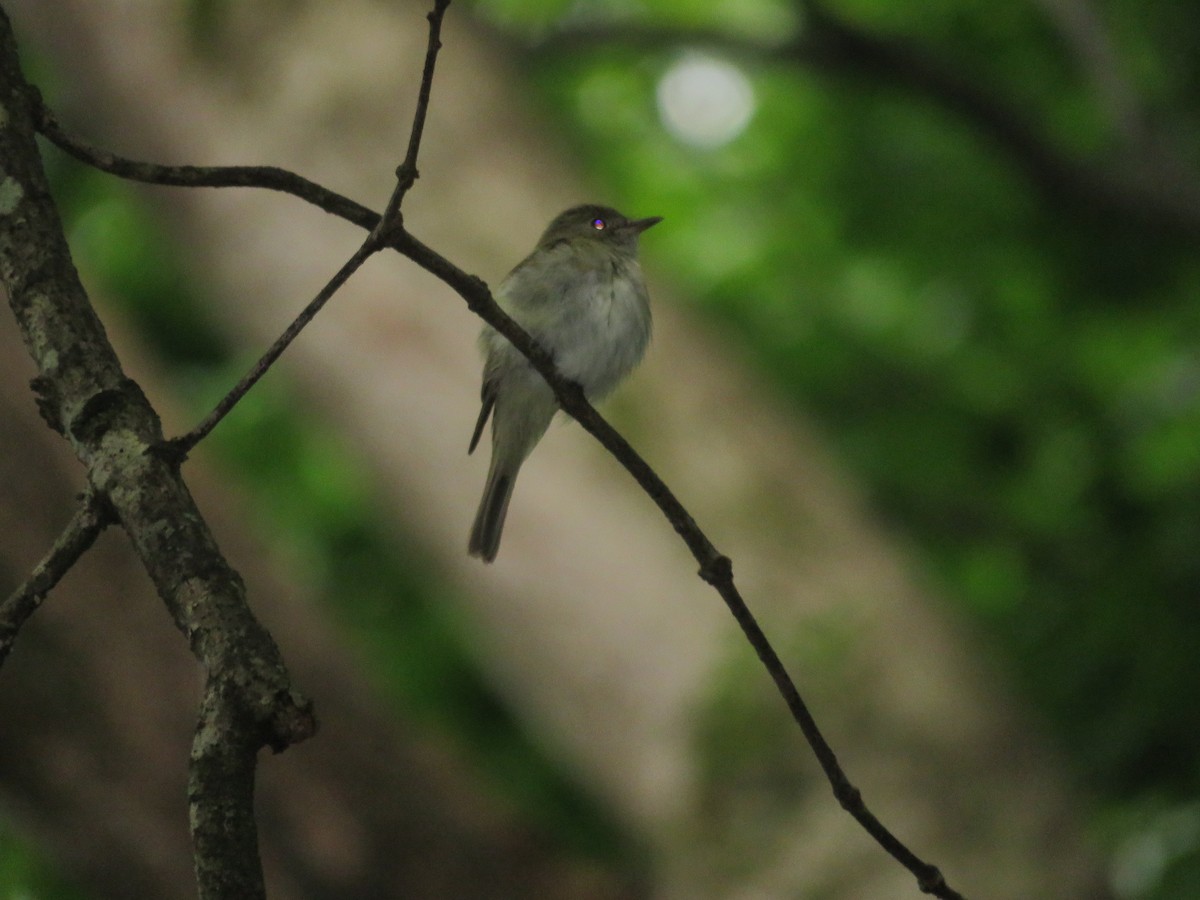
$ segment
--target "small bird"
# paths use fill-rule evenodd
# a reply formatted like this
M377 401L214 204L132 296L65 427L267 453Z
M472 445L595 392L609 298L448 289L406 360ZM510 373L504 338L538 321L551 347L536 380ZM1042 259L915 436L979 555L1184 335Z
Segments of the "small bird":
M661 221L661 216L631 220L609 206L583 205L567 209L549 224L533 252L510 272L495 291L497 303L550 354L562 375L580 385L591 401L610 392L641 360L652 332L649 298L637 258L639 234ZM485 360L481 393L482 406L468 450L474 452L490 414L492 418L492 455L486 485L469 538L468 553L490 563L496 557L514 483L521 466L545 432L559 406L547 382L508 340L486 324L479 338Z

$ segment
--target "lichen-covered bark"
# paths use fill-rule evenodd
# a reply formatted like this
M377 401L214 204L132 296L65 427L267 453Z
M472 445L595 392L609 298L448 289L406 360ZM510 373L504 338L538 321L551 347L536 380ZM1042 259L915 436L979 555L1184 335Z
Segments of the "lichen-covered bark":
M74 268L34 139L36 97L22 75L8 17L0 10L0 274L25 344L39 369L34 384L43 418L70 442L94 490L107 501L133 543L162 600L208 674L192 762L191 813L201 897L255 897L263 894L252 805L254 763L257 750L266 744L278 750L313 733L314 723L308 702L294 693L276 644L248 609L242 580L226 562L170 455L153 451L163 440L159 418L138 385L126 377Z

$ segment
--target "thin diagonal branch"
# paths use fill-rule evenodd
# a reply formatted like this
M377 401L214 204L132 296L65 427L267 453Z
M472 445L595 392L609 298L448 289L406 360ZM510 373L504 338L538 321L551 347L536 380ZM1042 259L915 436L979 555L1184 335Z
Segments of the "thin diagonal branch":
M378 213L346 197L287 170L271 166L170 166L129 159L91 145L63 129L50 109L38 99L38 128L43 135L68 155L86 164L119 177L143 183L184 187L255 187L290 194L364 229L373 236L383 220ZM169 457L181 461L204 439L264 375L331 297L378 248L378 239L370 236L298 315L241 379L194 428L158 448Z
M579 386L560 375L550 355L498 306L485 283L454 265L408 232L398 211L401 200L416 178L416 156L426 111L435 55L440 45L437 34L448 0L438 0L430 19L429 49L408 155L397 171L398 182L383 217L284 170L222 167L178 169L128 161L81 145L58 128L49 114L43 115L43 132L68 153L117 175L158 183L197 186L255 186L288 192L371 231L352 263L388 245L446 283L461 296L469 308L512 342L551 386L563 410L573 417L621 463L659 507L700 565L699 576L717 590L762 662L816 756L839 802L875 840L916 877L920 890L945 900L961 900L962 895L949 886L938 869L915 855L871 813L841 767L787 671L734 584L731 560L719 553L669 487L615 429L590 405ZM263 372L311 318L302 316L281 338L282 346L261 368ZM211 686L205 702L208 715L217 715L220 699L219 686ZM205 725L202 721L193 760L212 758L212 745L206 755L201 740ZM203 778L193 769L193 790L199 790ZM332 280L322 294L332 295L337 286ZM318 294L316 310L329 298Z
M369 234L367 239L271 345L236 385L226 393L209 414L189 432L165 444L168 453L182 460L200 441L204 439L266 373L299 334L312 320L333 295L376 250L375 242Z
M303 738L303 727L282 719L262 734L229 728L231 722L247 721L242 712L243 694L224 672L210 670L189 766L189 796L197 875L203 897L265 895L257 844L257 829L253 817L242 816L242 797L252 795L255 778L255 753L265 739L279 750L290 744L289 726L297 728L296 738ZM401 205L418 174L416 166L440 43L440 27L450 0L437 0L429 16L429 39L407 156L397 172L397 183L381 217L374 215L364 242L247 373L194 430L171 444L174 451L185 455L216 426L267 371L334 294L367 259L387 245L387 236L402 228ZM270 177L312 197L316 186L309 182L292 183L281 170L271 170ZM361 219L364 210L350 208L338 198L328 198L339 211L350 211Z
M62 151L85 164L124 179L142 183L181 187L250 187L272 190L296 196L332 214L368 230L372 229L379 220L378 214L348 198L288 170L272 166L172 166L133 160L96 147L64 130L53 113L35 92L36 105L35 110L37 131Z
M314 185L293 183L273 170L265 171L261 183L255 183L252 171L238 171L239 186L255 186L288 192L370 230L388 245L452 287L475 313L494 327L522 352L552 387L562 408L592 434L627 470L655 502L700 564L700 576L717 590L767 670L822 767L838 801L880 845L914 875L922 891L945 900L959 900L963 896L947 884L937 867L923 861L879 821L861 799L861 794L848 779L786 669L734 585L730 560L720 554L661 478L612 426L591 406L578 386L559 374L551 356L496 304L485 282L459 268L408 232L399 217L383 236L382 217L368 210L347 214L345 199ZM189 186L231 187L233 180L221 166L193 170ZM139 163L136 171L155 183L169 183L171 167ZM107 170L119 175L130 168L109 154L98 156L108 164ZM74 141L59 132L57 136L66 142L76 156Z
M385 213L385 219L394 210L398 211L404 197L419 176L417 159L422 138L429 104L437 55L441 47L440 37L441 25L450 0L435 0L434 7L427 16L429 28L425 62L406 156L397 170L397 187Z
M195 428L166 445L169 452L181 459L203 440L265 374L335 293L368 258L385 247L389 231L401 224L401 204L418 176L416 164L428 110L437 57L441 48L440 35L441 25L451 0L435 0L435 6L428 15L429 33L422 75L406 157L397 170L397 182L382 217L337 196L324 196L324 189L304 179L297 180L284 170L272 168L263 174L288 192L302 192L306 198L319 198L340 211L353 214L357 221L372 221L367 237L355 252L272 344L251 369ZM207 169L202 173L219 187L232 185L231 174L218 169ZM136 170L145 175L156 175L165 180L171 177L169 170L137 163ZM93 150L91 156L106 156L110 165L132 168L109 155ZM250 176L249 170L237 169L236 174L240 180ZM193 177L201 177L201 170L192 169ZM47 113L45 119L52 122L54 118Z
M719 552L691 515L657 473L591 405L581 388L558 371L551 356L497 305L485 283L463 271L405 231L397 235L394 248L453 288L473 311L506 337L532 364L553 389L561 407L617 459L658 506L700 565L699 576L717 590L771 677L818 760L838 800L872 837L915 876L922 891L945 900L962 900L962 895L948 885L937 867L922 860L884 826L863 802L860 794L847 777L788 672L734 584L730 559Z
M96 538L112 520L111 510L95 492L89 490L81 497L79 505L68 524L45 557L33 570L28 578L0 604L0 667L4 663L21 628L40 606L43 600L77 561L91 546Z
M124 179L142 183L193 188L206 187L214 188L233 187L266 189L292 195L368 231L374 230L380 220L380 214L340 194L290 171L272 166L174 166L130 159L93 146L63 129L50 109L39 102L37 126L40 133L61 150L84 164Z

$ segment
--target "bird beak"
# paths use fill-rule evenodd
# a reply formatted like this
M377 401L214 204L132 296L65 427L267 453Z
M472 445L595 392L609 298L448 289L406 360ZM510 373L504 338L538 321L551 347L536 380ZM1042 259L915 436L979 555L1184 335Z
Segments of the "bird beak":
M639 234L662 221L662 217L655 216L627 222L625 227Z

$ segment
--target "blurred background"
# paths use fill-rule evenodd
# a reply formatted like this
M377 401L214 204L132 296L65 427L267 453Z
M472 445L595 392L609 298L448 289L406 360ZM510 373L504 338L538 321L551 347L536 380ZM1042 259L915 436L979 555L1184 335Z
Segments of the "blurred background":
M874 813L968 896L1171 899L1200 896L1200 613L1200 158L1200 11L1185 4L1079 0L901 5L864 0L482 0L450 7L408 229L493 286L527 252L554 213L587 199L666 219L641 241L657 322L648 362L603 408L732 558L738 582ZM316 739L262 763L259 803L269 887L273 897L918 897L917 886L842 813L756 660L658 512L578 427L554 427L521 476L498 562L483 568L464 551L487 460L465 455L478 404L477 323L454 294L401 258L371 260L188 463L189 482L324 726ZM379 210L406 144L426 36L424 2L7 0L26 70L69 131L123 155L173 164L281 164ZM118 533L107 534L23 632L0 678L0 897L192 897L184 786L199 674ZM294 199L258 191L152 190L91 171L42 145L78 267L120 352L175 434L197 422L360 243L361 232ZM81 473L60 440L39 423L27 386L33 368L3 315L0 593L19 583L67 520Z

